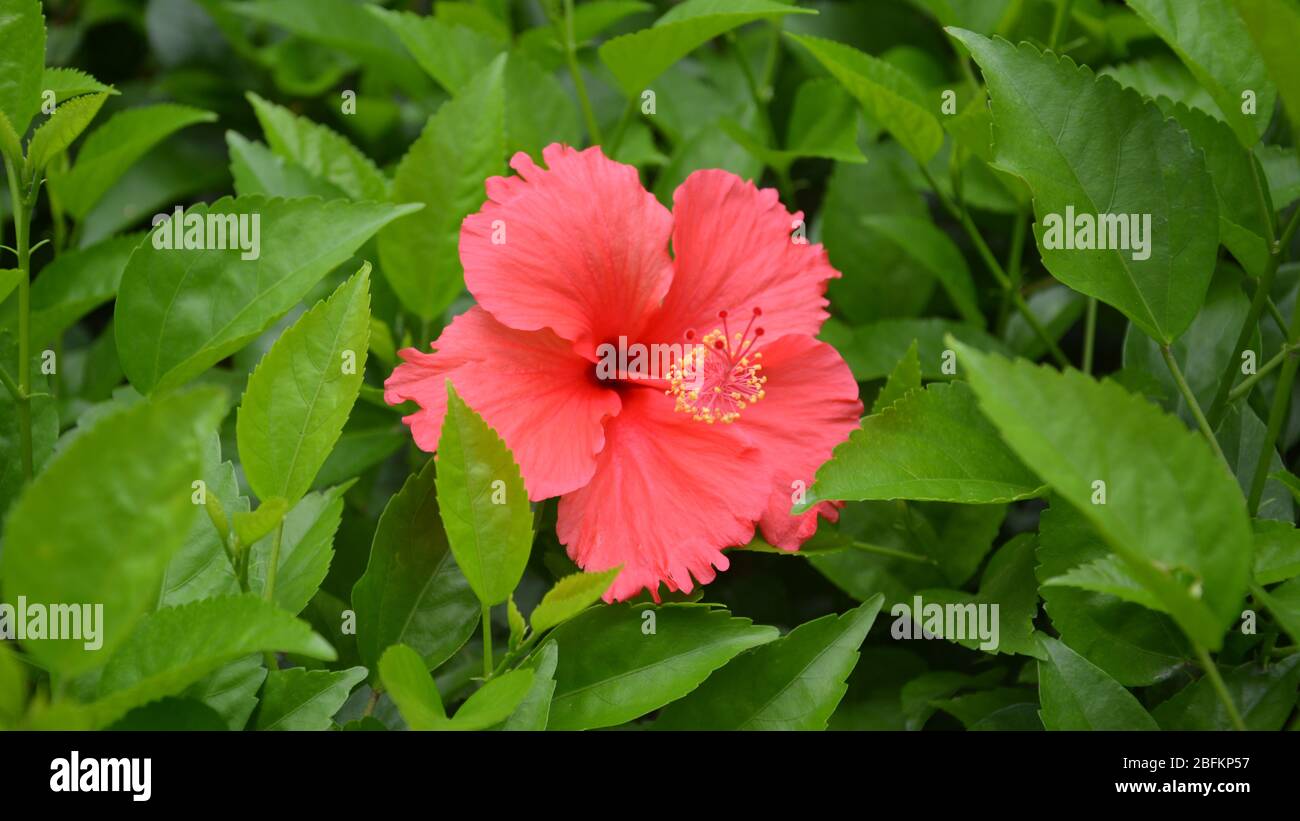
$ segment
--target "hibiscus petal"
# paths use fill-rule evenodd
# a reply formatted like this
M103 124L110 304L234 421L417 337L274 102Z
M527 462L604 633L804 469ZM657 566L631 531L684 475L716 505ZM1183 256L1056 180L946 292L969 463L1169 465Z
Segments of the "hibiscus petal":
M719 325L717 313L725 310L744 323L756 307L763 311L761 323L770 339L797 332L814 337L827 317L825 293L828 281L841 275L830 264L823 246L792 241L793 226L803 213L790 214L782 205L775 190L761 189L727 171L711 169L693 172L674 193L673 229L674 277L662 309L646 336L658 340L676 341L689 328L702 336Z
M708 583L730 564L721 549L749 542L769 491L760 456L737 425L708 425L673 411L674 402L658 390L637 387L624 393L622 412L606 426L606 446L597 459L597 470L588 485L560 499L556 532L572 558L586 571L595 572L620 566L624 568L604 596L607 601L628 599L645 587L658 600L661 581L671 590L692 591L695 582Z
M579 151L554 143L542 151L548 169L539 168L525 152L510 160L519 178L491 178L487 184L489 199L480 211L464 220L459 246L467 287L481 305L506 326L521 330L551 329L589 357L596 346L625 334L634 338L668 289L673 272L668 246L672 215L641 185L636 168L607 159L598 147Z
M385 382L385 400L392 405L414 399L422 409L404 418L421 450L436 451L446 407L446 379L450 378L460 396L494 428L510 448L521 469L531 499L537 500L566 493L587 484L596 468L596 455L605 444L604 419L619 414L619 394L594 382L591 362L575 354L570 344L549 331L518 331L506 327L477 305L456 318L433 345L437 353L425 353L409 348L399 352L404 361Z
M845 362L832 346L805 336L791 335L761 346L763 373L767 378L764 398L744 410L735 425L742 426L762 454L772 480L760 526L768 543L786 550L795 550L816 532L819 514L834 522L839 515L835 503L822 503L797 516L790 515L797 480L810 487L816 471L831 455L833 449L858 427L863 408L858 396L858 386Z

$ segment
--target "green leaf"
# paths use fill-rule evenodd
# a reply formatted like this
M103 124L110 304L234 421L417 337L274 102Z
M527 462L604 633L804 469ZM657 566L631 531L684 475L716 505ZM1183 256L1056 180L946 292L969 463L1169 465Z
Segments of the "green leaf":
M89 74L76 68L64 67L45 67L41 83L41 91L54 91L56 104L61 104L68 99L86 94L105 93L116 96L119 92L111 86L102 83Z
M784 15L817 13L771 0L686 0L671 9L648 28L607 40L598 50L599 56L614 76L617 85L627 98L637 98L665 71L680 59L708 41L735 28L760 19L774 20Z
M944 636L969 649L992 653L1019 654L1041 656L1033 624L1038 612L1038 597L1034 579L1034 560L1037 543L1033 534L1020 534L1002 545L991 557L980 581L978 594L971 594L955 590L923 590L918 593L923 602L942 605L974 605L997 609L997 623L975 623L973 616L967 619L965 636ZM913 620L925 628L924 615L913 612ZM993 628L987 634L972 635L980 626Z
M0 729L6 729L15 725L24 713L28 697L27 674L15 650L10 649L10 643L0 643Z
M240 543L249 547L269 534L279 526L290 506L283 497L276 496L264 499L257 509L248 512L236 511L231 517L234 531Z
M1077 566L1063 574L1042 581L1043 586L1065 586L1102 593L1161 612L1165 610L1161 602L1132 575L1119 557L1113 553Z
M331 728L333 717L343 705L354 686L366 678L367 672L364 667L353 667L342 671L310 670L299 668L272 671L267 678L255 724L257 730L325 730Z
M5 549L0 558L0 573L8 600L24 596L30 602L79 606L82 611L97 604L95 649L89 651L82 640L30 641L25 646L35 659L59 675L72 675L103 665L157 598L167 561L181 544L192 516L199 515L191 499L191 483L198 475L203 443L213 434L225 410L224 395L216 388L203 388L139 403L102 419L49 462L12 507L5 528Z
M819 470L800 511L824 500L914 499L979 504L1009 502L1039 495L1043 483L1006 447L996 429L980 412L973 392L962 382L932 383L923 390L910 392L879 413L864 418L861 424Z
M1264 63L1254 47L1246 26L1232 7L1232 0L1125 0L1128 4L1178 56L1209 94L1243 146L1249 148L1258 142L1268 125L1274 108L1276 91L1266 75ZM1246 90L1254 93L1257 108L1254 114L1243 113L1243 94Z
M441 698L424 661L416 651L400 643L387 648L378 664L378 672L385 691L397 707L409 728L413 730L430 730L446 724L447 720Z
M1270 226L1274 209L1265 185L1262 196L1256 189L1256 180L1265 180L1263 168L1254 154L1241 146L1230 127L1206 113L1163 98L1157 101L1166 114L1175 118L1187 133L1194 147L1204 152L1206 165L1217 196L1221 241L1252 276L1258 276L1266 265L1271 251L1267 238L1272 231Z
M1040 591L1046 609L1062 641L1125 686L1145 686L1164 680L1188 664L1191 651L1181 633L1168 616L1110 595L1067 587L1045 586ZM1059 577L1078 565L1112 556L1105 543L1084 517L1059 498L1053 497L1050 508L1041 514L1037 574L1040 581Z
M253 2L229 4L226 8L239 15L278 26L301 37L347 55L380 73L410 95L419 96L429 89L422 73L406 53L398 39L381 23L365 10L368 4L339 0L257 0Z
M46 36L41 3L37 0L0 0L0 41L6 44L0 55L0 114L5 115L17 133L23 134L40 105L44 69Z
M845 682L858 660L858 650L880 609L884 598L878 594L845 615L828 615L797 627L786 636L738 656L685 697L669 705L655 723L655 729L730 730L823 730L848 688Z
M273 152L262 143L247 140L235 132L227 131L226 138L230 159L230 171L236 195L242 197L257 195L272 197L320 197L326 200L346 198L345 192L327 181L313 175L297 163Z
M249 92L246 96L252 106L272 151L292 161L315 177L325 180L343 191L353 199L382 201L387 199L389 183L372 161L343 136L334 131Z
M255 653L226 664L187 687L180 695L207 704L220 715L230 730L243 730L259 702L258 694L268 674L264 667L262 654Z
M1300 9L1287 0L1232 0L1271 78L1277 85L1277 90L1292 125L1293 131L1300 131L1300 56L1295 45L1300 41ZM1271 111L1259 105L1260 130L1267 125L1267 119ZM1237 59L1244 59L1239 53Z
M306 624L256 596L248 595L210 599L179 607L160 610L150 615L112 658L99 681L96 700L87 706L97 727L105 725L132 708L164 696L176 694L220 667L250 654L261 652L286 652L328 661L336 657L330 645Z
M444 104L428 121L421 134L398 165L391 194L396 201L422 202L427 206L418 216L398 221L379 233L379 248L384 273L404 306L426 320L440 315L463 289L463 273L458 252L461 221L483 203L485 178L502 172L505 149L505 59L499 58L473 80L461 96Z
M306 312L282 334L250 376L237 416L237 436L243 469L249 485L260 498L283 497L291 506L306 493L337 440L360 390L368 348L369 322L369 262L326 299Z
M977 304L974 282L961 253L949 237L930 220L896 215L878 214L864 217L863 224L887 237L903 250L942 285L963 319L976 325L984 325L984 318Z
M1288 522L1264 520L1254 520L1254 579L1258 584L1266 585L1300 576L1300 531Z
M1156 340L1168 344L1186 330L1200 308L1214 268L1218 242L1218 215L1214 189L1203 158L1176 123L1166 119L1156 106L1107 78L1024 44L1017 46L957 29L949 32L969 48L984 72L992 100L997 166L1024 179L1034 193L1035 233L1045 266L1055 277L1076 290L1115 306ZM1075 231L1071 220L1089 214L1109 245L1123 244L1118 225L1103 230L1098 215L1134 215L1141 225L1149 214L1149 230L1144 230L1145 252L1137 250L1136 236L1127 238L1133 250L1048 247L1046 218L1054 216L1062 242Z
M1096 382L1075 370L1064 373L979 352L954 342L981 406L1017 455L1088 519L1134 574L1162 603L1191 639L1214 650L1222 644L1223 632L1237 616L1250 572L1252 540L1244 501L1235 481L1202 439L1177 420L1111 382ZM1106 504L1093 504L1095 481L1105 482Z
M1228 692L1237 708L1247 729L1273 731L1282 729L1296 704L1296 693L1300 685L1300 655L1293 655L1269 665L1265 670L1252 662L1233 668L1219 667ZM1208 677L1203 676L1155 708L1153 714L1163 730L1225 730L1233 728L1226 710Z
M228 552L228 548L211 517L211 508L219 506L221 516L225 518L228 533L230 516L249 510L249 499L240 495L234 465L228 461L222 461L220 436L214 435L208 439L201 462L199 477L204 483L204 514L194 516L183 543L169 562L161 584L157 607L177 606L201 599L240 593L240 589Z
M426 16L413 13L392 11L375 6L367 6L368 11L376 15L401 41L419 66L451 94L457 95L466 87L473 76L490 64L502 50L501 44L493 38L465 26L452 24L433 16Z
M16 269L0 269L0 304L3 304L5 300L25 276L23 271Z
M938 153L943 143L943 130L935 114L939 102L937 97L932 101L927 100L925 93L907 73L891 64L842 43L817 37L789 34L788 36L808 50L857 100L870 117L884 127L913 158L925 166Z
M1135 697L1100 669L1057 640L1044 637L1040 639L1047 656L1038 662L1038 674L1042 722L1047 730L1157 730L1156 722Z
M30 180L39 175L54 158L67 149L78 136L89 126L108 95L102 93L79 97L57 107L47 120L35 130L28 145L27 156L24 168L24 176Z
M556 684L554 676L558 659L557 645L552 641L548 641L530 658L530 666L533 672L532 684L529 691L502 726L502 730L515 731L536 731L545 730L547 726L552 698Z
M117 113L88 136L77 154L76 161L69 171L50 175L51 190L66 210L77 220L81 220L119 178L138 160L170 135L193 124L216 121L216 114L184 105L162 104L128 109Z
M911 391L921 389L922 377L918 355L918 342L914 340L907 350L876 397L873 403L871 415L877 414Z
M115 311L118 350L124 372L138 390L147 393L186 382L245 345L295 305L326 274L348 258L384 224L420 206L241 197L191 207L183 217L197 233L197 225L228 224L232 218L248 216L244 246L256 245L257 259L241 259L240 243L228 241L229 250L165 248L176 228L169 220L159 225L131 257L123 275ZM256 223L258 242L250 241Z
M950 334L957 339L981 350L1009 353L1005 345L981 330L968 325L935 318L882 320L851 328L832 318L823 325L819 338L838 349L858 381L864 382L887 377L913 342L917 343L922 376L926 379L951 379L953 374L944 372L944 354L949 348L944 338Z
M30 297L30 345L35 349L43 349L77 321L94 309L112 299L116 292L130 255L141 242L143 235L138 233L111 238L80 249L66 250L47 265L33 281ZM18 322L17 300L0 308L0 327L16 329Z
M561 626L552 635L563 661L557 668L555 689L548 728L566 730L592 729L625 723L684 696L740 652L778 638L777 628L754 625L747 619L733 617L724 610L697 605L614 605L591 609Z
M621 566L603 572L595 573L576 573L560 579L543 597L530 616L533 631L539 634L572 618L600 600L603 594L621 570Z
M385 649L398 643L413 647L429 669L436 668L453 655L470 637L479 621L481 608L449 549L440 518L435 493L435 461L430 459L418 474L411 475L386 505L375 531L368 564L352 591L352 603L357 615L357 643L362 662L374 672Z
M304 496L283 519L279 560L273 599L286 612L298 614L306 607L328 574L333 554L333 540L340 523L343 509L343 493L350 487L350 483L322 492L312 492ZM248 570L250 591L264 593L274 535L268 535L252 546Z
M1300 580L1292 579L1270 591L1266 591L1257 585L1251 589L1257 599L1267 607L1283 632L1290 636L1293 642L1300 643Z
M503 602L516 587L527 563L533 539L533 518L522 476L510 451L493 429L461 399L448 379L448 404L438 448L439 467L436 482L439 509L452 554L481 603L491 606Z
M0 110L0 157L12 165L15 170L23 168L24 154L20 137L4 112Z
M485 729L506 721L529 694L533 683L534 671L529 668L520 668L490 679L461 705L445 729L468 731Z

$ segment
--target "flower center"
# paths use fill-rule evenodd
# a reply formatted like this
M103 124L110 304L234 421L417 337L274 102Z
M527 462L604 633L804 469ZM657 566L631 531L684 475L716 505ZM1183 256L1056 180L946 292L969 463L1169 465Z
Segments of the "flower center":
M676 398L675 411L691 413L694 420L711 424L717 421L728 423L735 421L746 407L755 403L765 395L764 386L768 378L762 375L761 353L753 350L764 330L753 325L762 312L754 307L753 314L743 332L732 333L727 323L728 313L720 310L718 317L722 322L722 328L715 328L694 345L680 361L674 364L669 375L670 388L665 392ZM687 342L694 342L695 332L686 331Z

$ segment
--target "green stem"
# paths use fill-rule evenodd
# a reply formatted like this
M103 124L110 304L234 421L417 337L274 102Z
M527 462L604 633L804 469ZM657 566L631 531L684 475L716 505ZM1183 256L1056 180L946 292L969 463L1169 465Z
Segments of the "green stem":
M740 67L753 103L755 107L755 122L761 132L764 145L775 147L775 134L767 113L767 107L763 91L759 86L758 82L752 71L747 58L739 44L738 38L732 33L728 33L726 40Z
M494 672L491 627L491 605L482 604L482 641L484 676L485 680L491 678Z
M934 560L929 557L909 552L866 543L854 540L850 543L853 548L865 552L883 556L893 558L925 564L937 564Z
M1053 358L1061 368L1069 367L1069 360L1032 311L1017 289L1012 288L1011 280L998 262L965 208L956 205L943 193L926 167L918 165L922 174L934 191L941 204L962 226L988 269L1003 290L1009 293L1013 304L1033 330L1044 342Z
M264 598L268 601L274 601L274 595L282 542L283 528L283 518L274 531L271 551L266 572L266 578L264 588ZM248 550L251 552L251 545Z
M1260 318L1266 306L1271 307L1270 293L1284 253L1300 222L1300 207L1293 213L1279 240L1272 241L1270 256L1260 276L1246 317L1239 331L1233 352L1219 381L1215 396L1210 406L1209 417L1215 425L1220 422L1227 409L1230 393L1238 371L1241 356L1257 327ZM1266 220L1270 237L1272 234L1271 220Z
M15 400L19 424L21 463L25 482L33 478L33 445L32 440L30 342L30 199L20 196L18 171L7 158L5 166L8 179L16 240L17 263L20 274L18 284L18 337L19 357L17 386L20 396Z
M1190 388L1181 369L1172 353L1170 346L1162 345L1161 352L1167 366L1171 373L1184 400L1188 406L1200 430L1215 453L1231 473L1231 466L1224 455L1220 446L1194 394Z
M1073 0L1058 0L1053 20L1048 42L1048 50L1055 51L1061 35L1064 30L1066 22L1069 18L1071 10L1073 4Z
M1245 730L1246 727L1234 702L1214 662L1207 651L1198 644L1194 644L1195 652L1219 699L1223 703L1233 727L1238 730Z
M1011 294L1013 290L1019 290L1023 277L1022 265L1024 244L1028 225L1028 215L1022 208L1014 218L1009 254L1006 267L1011 287L1003 292L995 328L999 336L1004 332L1012 303Z
M592 144L603 144L603 139L588 94L586 86L576 54L577 50L573 26L574 0L564 0L564 43L568 68L574 83L577 94Z
M1230 391L1228 402L1232 404L1247 396L1255 385L1265 376L1282 364L1288 356L1295 353L1297 349L1289 346L1285 346L1253 374L1248 377Z
M1088 297L1085 316L1085 331L1082 365L1083 372L1090 375L1093 373L1098 302L1095 297Z
M636 111L638 101L634 98L629 100L616 124L605 150L606 155L610 157L616 156L626 131Z

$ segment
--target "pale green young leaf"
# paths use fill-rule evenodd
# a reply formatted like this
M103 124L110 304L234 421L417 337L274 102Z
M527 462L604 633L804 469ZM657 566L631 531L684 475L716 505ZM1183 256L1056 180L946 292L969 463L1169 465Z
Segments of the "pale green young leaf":
M1190 638L1205 647L1218 649L1225 629L1238 615L1251 568L1252 537L1244 500L1235 480L1200 436L1154 406L1109 381L1099 383L1076 371L1061 373L1023 361L1010 362L998 356L981 353L954 341L962 371L968 374L982 409L1018 456L1093 524L1113 551L1122 557L1135 577L1157 597ZM1094 503L1099 481L1104 483L1105 504ZM1150 516L1152 508L1165 512L1159 518Z
M29 485L10 511L5 530L5 549L0 558L0 571L7 599L73 605L102 605L102 617L96 620L95 649L87 649L81 640L30 641L25 647L38 662L62 675L77 674L104 664L156 599L168 560L180 545L193 516L202 515L192 501L192 483L198 476L203 445L215 430L225 410L224 395L216 388L202 388L141 402L109 415L66 447Z
M71 67L45 67L41 83L41 91L54 91L56 105L74 97L88 94L103 93L114 95L120 94L113 86L102 83L86 72Z
M732 617L727 611L699 605L616 605L591 609L560 626L552 635L560 655L548 729L580 730L623 724L684 696L740 652L779 638L775 627L753 625L748 619Z
M69 171L50 175L51 190L66 210L76 219L81 220L120 177L138 160L170 135L191 125L215 121L216 114L187 106L171 104L160 104L129 109L119 112L89 134L77 154L75 163Z
M328 574L334 553L333 540L340 523L344 506L343 495L352 483L348 483L327 490L308 493L283 518L278 568L274 590L274 601L287 612L298 614L306 607ZM269 534L252 546L248 569L248 583L251 591L264 594L275 535Z
M439 729L467 731L483 730L503 722L510 717L529 694L533 683L534 671L528 667L521 667L490 679L461 705L445 727Z
M1186 329L1201 307L1216 262L1218 241L1217 199L1203 157L1176 122L1166 119L1153 103L1070 60L954 28L949 32L971 50L987 81L992 102L997 167L1023 178L1034 194L1035 234L1044 263L1055 277L1076 290L1113 305L1160 343L1170 343ZM1064 248L1064 240L1076 234L1070 215L1092 217L1094 246L1106 239L1106 249ZM1099 215L1111 215L1112 223L1099 222ZM1142 236L1126 236L1132 226Z
M836 447L831 459L821 467L799 511L826 500L908 499L981 504L997 503L1030 498L1040 494L1043 484L1003 442L996 428L983 416L969 387L961 382L931 384L921 391L911 391L875 415L865 417L846 442Z
M436 484L439 509L450 547L462 572L482 604L493 605L503 602L512 593L526 566L533 539L533 518L521 472L506 444L482 418L462 400L448 380L448 403L440 440Z
M191 207L183 217L205 226L247 216L246 250L227 236L228 250L165 247L178 229L170 220L159 225L131 257L122 279L115 308L117 345L123 371L137 389L145 393L184 383L245 345L300 301L323 276L350 257L378 228L420 206L239 197Z
M1057 640L1043 637L1041 642L1047 655L1037 663L1041 706L1040 716L1047 730L1158 730L1155 721L1134 696L1103 671Z
M620 571L621 566L603 572L573 574L560 579L544 596L530 616L533 632L540 633L577 615L598 601Z
M283 497L291 506L306 493L341 433L361 386L368 349L369 319L369 262L325 300L310 309L282 334L250 376L239 410L236 429L241 461L248 484L260 498Z
M290 506L283 497L275 496L263 499L261 503L255 510L234 512L231 517L234 532L241 545L250 546L269 534L279 526Z
M386 649L378 663L378 674L385 691L396 706L411 730L431 730L446 725L447 719L441 697L424 661L416 651L399 642Z
M846 681L858 661L858 650L884 602L879 593L850 612L838 616L833 614L805 623L783 637L738 656L685 697L667 706L654 725L658 729L727 730L823 730L848 688Z
M398 221L380 232L379 247L383 271L404 306L425 320L440 315L464 288L459 252L461 221L483 204L485 178L503 171L505 150L505 58L499 57L473 80L460 97L444 104L428 121L421 134L398 165L391 194L396 201L424 203L426 207L416 216Z
M37 0L0 0L0 41L6 45L0 52L0 113L6 117L18 134L24 133L40 105L44 71L46 35L41 3Z
M419 654L428 670L439 666L459 649L475 630L480 618L480 605L449 549L440 518L435 491L436 460L429 459L419 473L411 475L386 505L376 528L366 569L352 590L352 603L357 615L357 643L362 663L374 672L385 649L394 644L406 644Z
M28 145L23 175L28 179L32 179L43 171L50 161L67 149L88 126L98 112L108 95L104 93L77 97L56 108L46 121L35 130Z

